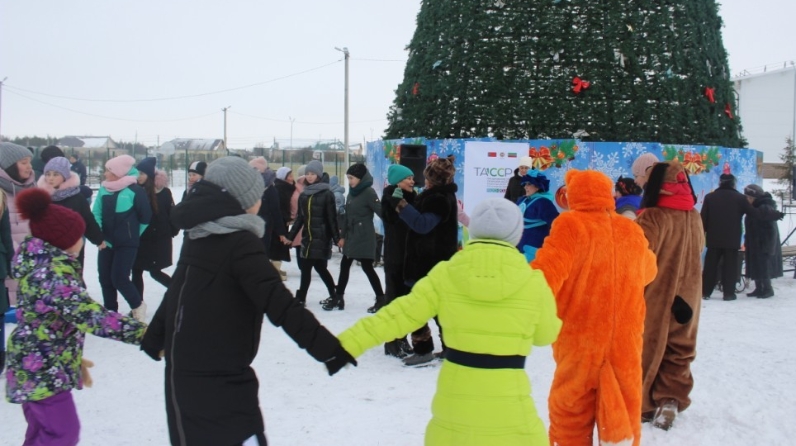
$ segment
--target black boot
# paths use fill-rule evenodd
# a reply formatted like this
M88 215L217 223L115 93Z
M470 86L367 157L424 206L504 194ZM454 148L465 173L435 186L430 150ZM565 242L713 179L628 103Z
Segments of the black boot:
M369 313L375 313L380 309L386 305L386 297L383 295L379 295L381 296L376 296L374 305L373 306L368 308L367 311Z
M298 302L303 306L306 307L306 297L307 291L303 290L297 290L296 293L295 297Z
M755 288L753 292L747 293L747 296L752 297L756 297L761 295L762 293L763 287L760 280L756 280L754 281L755 285Z
M761 299L773 297L774 296L774 292L773 288L771 284L771 279L765 279L761 281L763 286L761 294L756 297Z
M322 310L330 311L335 309L344 310L344 295L340 294L336 294L335 296L329 298L326 303L322 305Z
M409 355L403 349L401 343L406 342L405 338L403 339L397 339L384 344L385 355L392 356L398 358L404 358Z

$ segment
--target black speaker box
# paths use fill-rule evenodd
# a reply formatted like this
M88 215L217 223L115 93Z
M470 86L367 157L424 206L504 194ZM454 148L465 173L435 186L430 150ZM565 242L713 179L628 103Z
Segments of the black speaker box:
M412 170L415 184L420 187L424 187L424 177L423 173L426 166L427 152L427 145L414 145L402 144L400 147L400 164Z

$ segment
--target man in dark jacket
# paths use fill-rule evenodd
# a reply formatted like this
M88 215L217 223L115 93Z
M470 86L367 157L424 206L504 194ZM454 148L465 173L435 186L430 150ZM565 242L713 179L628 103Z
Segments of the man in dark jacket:
M73 154L69 158L71 165L71 170L77 174L80 180L80 185L85 185L87 180L87 171L86 167L78 157L77 155Z
M449 159L440 158L431 162L424 171L425 182L425 190L416 197L412 206L403 198L403 191L397 188L390 198L390 203L396 210L400 218L409 228L406 239L406 252L404 260L404 281L410 288L427 274L437 263L450 259L458 250L458 206L455 194L458 186L453 182L455 168ZM406 365L419 365L434 360L434 344L428 324L412 333L413 355L404 359ZM443 352L445 348L443 340Z
M524 188L521 184L521 178L525 175L531 167L533 159L527 156L520 159L520 164L517 169L514 170L514 174L509 180L504 197L505 198L516 204L519 199L525 196L525 192Z
M764 208L755 208L747 201L746 197L735 189L735 177L730 174L721 174L719 188L705 196L701 211L701 215L706 236L707 252L705 258L702 279L702 294L704 299L709 299L717 281L719 263L723 262L721 277L724 300L736 300L735 287L739 274L738 255L741 243L742 230L741 225L743 216L750 214L757 218L769 221L780 220L782 213Z
M275 326L281 326L288 335L314 358L325 363L331 375L348 363L357 364L340 346L338 341L285 288L275 268L269 263L260 239L264 231L264 222L256 215L265 186L260 175L241 158L224 156L208 166L204 180L195 184L187 198L172 210L172 223L188 232L172 282L141 344L141 348L154 359L166 358L165 392L171 444L202 445L265 444L264 424L258 401L258 381L251 364L258 351L264 314Z

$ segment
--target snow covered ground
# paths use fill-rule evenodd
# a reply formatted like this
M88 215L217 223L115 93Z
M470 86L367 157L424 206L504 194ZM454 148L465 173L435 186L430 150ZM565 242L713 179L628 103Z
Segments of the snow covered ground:
M796 437L796 384L793 379L796 368L796 280L788 273L774 282L776 297L765 300L743 297L731 303L718 300L703 301L697 358L692 367L695 380L692 407L678 417L674 428L669 433L643 425L643 446L686 445L720 446L761 444L790 445ZM357 367L349 367L329 378L324 367L298 348L283 332L265 322L260 351L253 365L260 379L260 399L270 445L422 445L425 426L430 416L430 405L439 368L410 369L402 367L399 360L385 356L379 347L362 356ZM95 387L73 392L82 424L81 445L169 445L164 404L164 362L154 362L135 347L95 337L87 337L85 355L97 364L92 370ZM308 294L308 308L335 334L367 315L366 308L373 304L373 294L363 272L354 265L346 297L346 311L323 312L317 302L327 296L321 282L315 278ZM535 349L526 365L538 411L544 422L548 421L547 399L555 367L550 347ZM0 402L0 446L22 444L26 425L19 404ZM88 245L86 278L91 295L102 301L96 273L96 248ZM152 317L165 289L146 275L145 296ZM283 264L288 273L287 287L295 292L299 277L295 262ZM341 255L336 253L330 263L332 274L337 277ZM175 262L182 238L175 237ZM787 217L780 230L790 229ZM120 296L120 309L128 310ZM174 190L175 197L180 197L183 190ZM14 328L6 325L7 334Z

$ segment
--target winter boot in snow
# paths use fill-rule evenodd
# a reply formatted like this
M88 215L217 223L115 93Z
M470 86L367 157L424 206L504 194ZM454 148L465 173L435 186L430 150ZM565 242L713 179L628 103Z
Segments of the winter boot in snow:
M386 297L383 295L379 295L381 296L376 296L374 305L373 306L368 308L367 311L369 313L375 313L381 308L386 305Z
M414 350L411 345L406 338L401 338L400 340L400 344L401 350L405 353L405 357L409 355L414 354Z
M146 322L146 314L147 306L146 304L143 300L140 305L136 308L131 311L131 316L137 320L141 322Z
M392 356L398 358L404 358L409 355L402 349L401 343L402 339L397 339L384 344L385 355ZM405 342L405 339L402 340Z
M747 293L747 296L752 297L756 297L761 295L762 294L763 286L760 280L756 280L754 281L755 285L755 288L753 292Z
M438 358L435 356L434 352L430 352L425 354L414 354L403 359L404 366L416 367L426 365Z
M345 304L344 299L344 295L340 294L336 294L336 295L327 299L327 303L323 304L322 307L323 310L330 311L335 309L344 310L344 306Z
M656 410L652 422L654 427L668 431L672 427L678 412L678 402L673 399L666 399L662 401L662 404Z
M774 296L774 292L773 288L771 284L771 279L765 279L761 281L762 283L762 292L756 297L759 298L769 298Z
M300 289L296 291L295 297L298 302L303 306L306 307L306 297L307 291Z

